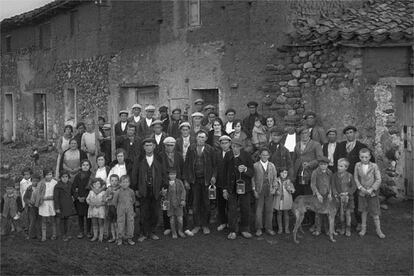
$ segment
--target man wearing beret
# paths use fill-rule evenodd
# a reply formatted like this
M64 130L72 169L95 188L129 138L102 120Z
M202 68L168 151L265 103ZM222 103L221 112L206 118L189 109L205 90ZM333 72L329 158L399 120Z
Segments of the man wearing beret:
M343 133L346 137L346 141L338 143L337 148L337 152L338 158L347 158L350 164L347 171L353 175L354 175L354 170L356 163L360 161L359 156L359 151L363 148L368 148L368 146L361 142L356 139L357 135L357 128L351 125L343 128ZM358 191L356 191L354 195L354 202L355 207L354 212L357 223L357 231L361 231L361 214L358 210ZM372 153L370 162L375 162L375 159Z
M171 120L168 126L167 130L167 134L170 136L175 138L176 140L180 135L180 131L179 127L182 122L181 119L181 114L182 112L180 108L176 108L172 110Z
M138 135L143 139L150 137L153 132L151 126L154 119L153 116L154 118L155 107L152 105L147 105L149 106L145 107L146 116L144 120L140 120L140 121L137 127L138 131Z
M128 117L129 113L127 110L121 110L119 113L120 121L115 124L115 134L116 148L118 148L122 146L122 142L124 137L126 136L127 132Z
M259 119L262 123L262 125L266 125L265 118L257 112L258 103L254 101L250 101L247 105L247 106L249 110L249 116L246 117L243 121L243 129L246 134L247 134L248 138L251 138L252 136L252 132L256 118L260 118Z
M316 113L312 111L306 111L304 117L306 126L308 127L310 131L310 135L311 139L315 141L320 143L322 145L327 142L324 129L320 126L316 125Z
M187 189L191 188L193 192L193 203L194 225L193 234L197 234L202 226L203 234L209 234L210 230L208 226L209 222L208 220L210 211L208 192L208 187L216 182L215 150L210 145L206 144L207 134L204 130L199 130L196 135L196 144L190 146L187 153L184 171L184 182Z
M170 119L168 113L168 107L166 106L161 106L159 109L160 117L161 122L162 120L162 131L166 133L168 133L168 127L170 123Z
M133 123L134 125L138 125L138 123L144 118L141 115L142 106L139 104L137 103L133 105L131 109L133 114L128 119L128 123Z
M226 133L230 135L234 130L234 124L233 124L235 117L236 113L235 109L231 108L230 108L226 110L225 114L227 118L227 121L225 125L225 129Z
M324 156L328 157L329 161L328 167L334 174L337 170L337 162L339 158L338 157L337 144L338 146L337 139L337 130L334 128L330 128L326 133L327 138L328 142L324 144L323 144L322 148L323 154Z

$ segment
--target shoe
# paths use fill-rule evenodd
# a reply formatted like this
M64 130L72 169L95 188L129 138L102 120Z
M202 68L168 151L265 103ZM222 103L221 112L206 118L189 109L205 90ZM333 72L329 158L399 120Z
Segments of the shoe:
M41 241L42 242L46 242L46 238L43 238L42 236Z
M89 240L92 242L94 242L98 240L98 237L93 237Z
M225 229L226 228L226 224L222 224L217 227L217 231L221 231Z
M63 241L65 242L69 241L69 238L65 236L64 238L63 236Z
M274 236L276 233L276 232L270 229L267 229L266 232L268 235Z
M172 237L173 239L177 239L178 238L177 233L172 233Z
M252 234L248 232L243 232L241 233L244 238L248 239L252 238Z
M207 235L210 234L210 229L207 227L203 227L203 234Z
M135 243L132 239L128 239L127 242L128 244L132 246L136 244Z
M289 228L286 228L285 231L286 234L290 234L290 232Z
M321 232L317 230L311 233L313 234L311 235L318 236L322 233Z
M52 235L50 239L52 240L56 240L58 238L54 235Z
M164 230L163 234L166 236L170 234L171 233L171 229L167 229L165 230Z
M277 233L280 234L284 233L283 232L282 228L279 228Z
M186 236L182 231L178 231L178 235L182 238L185 238Z
M78 239L82 239L84 236L85 235L81 233L80 232L77 236Z
M159 240L160 239L157 235L153 234L149 237L153 240Z
M116 241L116 239L114 238L112 238L107 241L108 243L112 243Z
M351 228L349 227L347 227L345 233L346 236L349 237L351 236Z
M230 240L235 240L236 238L236 233L234 232L233 232L229 233L230 234L226 237Z
M93 234L91 233L87 233L87 236L86 234L87 238L91 239L93 236Z
M192 230L191 231L194 235L198 233L200 229L200 227L198 226L196 227Z
M121 246L122 244L122 239L118 239L116 244L118 245L116 246Z
M138 239L139 242L142 242L146 240L148 238L145 236L140 236Z
M258 237L260 237L262 234L262 229L261 231L260 229L256 231L255 235Z
M184 233L186 234L186 235L191 237L194 236L194 233L188 229L187 230L186 229Z

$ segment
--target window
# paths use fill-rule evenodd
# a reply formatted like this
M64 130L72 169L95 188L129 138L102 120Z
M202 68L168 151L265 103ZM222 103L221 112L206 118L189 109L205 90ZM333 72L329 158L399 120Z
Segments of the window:
M77 33L78 29L77 15L77 11L71 11L70 14L70 36L72 36Z
M77 119L77 114L76 109L77 111L76 104L76 90L72 88L70 88L65 90L64 97L64 102L65 110L64 115L65 125L70 125L75 126L77 122L76 117Z
M200 0L189 0L189 25L192 26L198 26L201 24L200 19Z
M39 47L42 49L49 49L51 45L51 38L50 23L46 23L39 26Z
M11 52L11 35L7 35L6 38L6 52Z

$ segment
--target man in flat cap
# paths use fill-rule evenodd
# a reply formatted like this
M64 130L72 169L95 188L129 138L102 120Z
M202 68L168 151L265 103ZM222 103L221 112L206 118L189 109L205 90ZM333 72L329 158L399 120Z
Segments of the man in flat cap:
M191 138L193 141L194 143L196 140L196 133L201 130L207 130L202 126L202 122L204 115L204 114L200 112L195 112L191 115L192 119L192 124L190 132Z
M194 112L198 112L202 113L203 112L204 100L200 98L198 100L197 98L194 102Z
M115 124L115 134L116 148L118 148L122 146L122 142L125 135L126 137L127 131L128 118L129 112L126 110L121 110L119 113L119 115L120 121Z
M270 138L271 140L268 147L270 152L271 158L268 160L274 164L278 173L280 172L282 168L286 168L289 174L289 178L292 179L293 173L293 161L291 155L289 151L281 142L282 138L284 134L284 129L281 127L274 127L270 129Z
M182 112L180 108L176 108L172 110L171 120L168 126L167 132L168 134L176 139L177 138L180 136L180 131L179 127L182 122L181 118L181 114Z
M262 125L266 125L265 118L257 112L258 103L254 101L247 102L247 106L249 110L249 116L246 117L243 121L243 129L246 134L247 134L248 138L252 138L252 132L256 118L260 118L259 119L262 123Z
M190 134L191 126L189 122L182 122L179 127L180 131L180 135L176 140L176 149L182 156L185 161L188 149L193 142L194 144L194 142L191 138Z
M338 146L337 139L337 131L335 128L331 128L327 130L326 134L328 142L324 144L323 144L322 148L323 154L326 157L330 160L328 167L333 173L337 171L337 162L339 158L338 157L337 144Z
M168 107L166 106L162 106L158 109L160 114L160 119L162 122L162 124L163 132L168 133L168 127L170 123L170 116L168 114Z
M230 135L234 130L234 122L233 124L235 117L236 113L235 109L231 108L228 108L225 113L227 120L227 122L225 124L225 129L226 133Z
M107 123L105 123L102 127L103 134L103 138L100 141L100 147L101 151L105 156L105 161L106 165L109 165L111 163L112 159L111 150L112 150L111 139L111 124Z
M209 115L213 112L215 111L215 107L213 105L209 104L204 107L204 116L202 121L202 125L205 126L207 125L211 122L210 117Z
M136 103L131 108L132 112L132 116L129 117L128 120L129 123L133 123L134 125L138 125L138 123L144 118L141 115L142 106L140 104Z
M349 162L349 166L347 170L350 174L354 175L354 171L356 163L360 161L359 156L359 151L363 148L368 148L367 145L357 140L357 129L354 125L349 125L343 129L343 134L345 135L346 141L338 143L337 148L337 154L338 158L347 158ZM361 231L361 214L358 210L358 189L354 195L354 202L355 207L354 212L357 223L357 231ZM375 162L375 159L372 153L370 162Z
M157 119L153 121L151 126L152 130L153 133L149 136L154 140L155 145L154 154L158 156L164 149L164 142L163 144L164 139L168 136L164 131L163 133L162 125L162 121L158 119Z
M154 116L155 108L153 105L149 105L145 107L146 116L145 119L141 120L138 125L137 127L138 131L138 135L143 139L150 137L153 132L153 131L151 127L154 120Z
M121 147L125 150L126 154L125 160L129 160L129 162L133 162L135 158L139 157L141 154L142 142L141 138L136 135L136 128L134 123L131 123L127 125L127 133L123 138L122 144Z
M306 127L308 127L310 131L310 135L311 139L315 141L320 143L322 145L327 142L327 140L324 129L320 126L316 124L317 120L316 115L316 113L312 111L306 111L304 115L305 123Z

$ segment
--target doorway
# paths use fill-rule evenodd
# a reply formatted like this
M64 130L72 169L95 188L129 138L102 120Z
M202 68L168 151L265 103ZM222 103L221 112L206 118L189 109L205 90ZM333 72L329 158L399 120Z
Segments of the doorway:
M414 95L413 86L402 86L403 94L403 120L404 142L404 155L405 157L404 176L406 195L409 198L414 198L414 149Z
M47 131L46 106L46 94L42 93L36 93L33 95L34 101L34 136L38 138L41 138L46 139L47 137Z
M219 89L215 88L213 89L192 89L193 93L193 101L196 99L200 98L204 100L204 105L211 105L215 106L217 114L218 112L219 114Z
M3 137L6 142L11 141L13 141L12 140L14 136L14 110L13 95L11 94L5 94L4 112L3 131Z
M158 86L150 86L140 87L134 86L132 87L121 87L119 92L118 101L118 107L117 114L121 110L125 109L131 112L131 108L133 104L138 103L142 106L142 110L144 110L146 106L151 105L157 106L159 101L159 90Z

